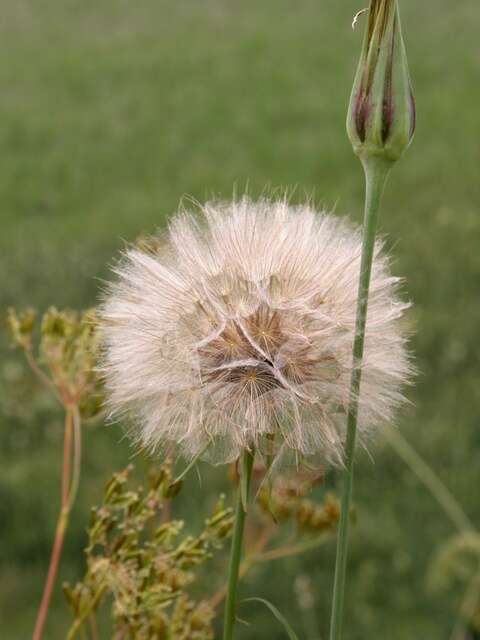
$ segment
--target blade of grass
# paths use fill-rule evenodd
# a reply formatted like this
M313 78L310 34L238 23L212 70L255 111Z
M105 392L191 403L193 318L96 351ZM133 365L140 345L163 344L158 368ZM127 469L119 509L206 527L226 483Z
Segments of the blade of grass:
M300 640L286 619L283 615L272 603L265 599L257 597L253 597L242 600L242 602L258 602L264 605L269 609L276 619L280 622L284 629L287 635L290 640Z

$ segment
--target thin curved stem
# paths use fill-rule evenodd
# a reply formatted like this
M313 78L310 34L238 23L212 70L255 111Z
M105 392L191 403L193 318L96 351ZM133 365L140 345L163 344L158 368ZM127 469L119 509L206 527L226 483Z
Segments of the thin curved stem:
M57 524L52 550L49 567L39 610L33 636L33 640L41 640L43 629L45 623L58 570L59 562L63 548L65 532L68 524L68 512L62 508Z
M330 632L330 640L340 640L342 632L342 625L348 544L349 522L353 484L354 460L357 430L358 402L360 388L369 292L371 272L375 246L375 235L381 200L390 166L377 157L373 162L364 161L366 184L366 192L361 261L358 292L355 334L353 348L353 364L350 389L349 407L347 417L347 435L345 449L345 462L340 519L338 535Z
M61 508L57 523L49 566L40 605L34 630L32 640L41 640L42 635L48 612L57 575L70 513L77 491L79 482L81 447L80 416L77 407L68 406L66 410L61 487ZM72 452L72 434L73 436L73 472L71 462Z
M411 470L424 485L441 507L455 528L461 533L476 532L475 527L455 497L435 472L410 444L400 432L388 425L384 431L385 438L402 460L408 465ZM463 602L474 601L473 607L476 606L475 593L477 599L480 588L480 570L468 584ZM450 640L461 640L464 636L466 629L465 619L469 616L462 613L456 623ZM466 607L464 603L461 608L463 613Z
M75 501L77 494L79 485L81 468L82 447L81 444L81 417L77 406L74 406L72 410L73 418L74 453L73 458L73 465L70 489L68 500L68 510L70 511Z
M30 349L24 349L24 353L28 364L34 373L42 382L53 394L59 403L63 406L63 400L56 386L49 376L45 373L37 363Z
M240 561L246 515L244 503L248 495L253 466L254 456L253 452L245 451L243 455L242 465L243 481L246 488L245 494L243 497L241 485L238 490L235 519L231 549L229 569L225 607L223 640L232 640L234 631L237 593L239 575Z
M64 445L63 454L62 474L61 483L61 505L63 509L67 505L70 491L71 471L72 442L73 422L73 412L67 409L65 417Z
M329 541L329 536L321 535L320 537L305 541L305 542L295 545L280 547L268 550L258 556L254 561L261 562L268 562L273 560L280 559L302 554L321 546Z

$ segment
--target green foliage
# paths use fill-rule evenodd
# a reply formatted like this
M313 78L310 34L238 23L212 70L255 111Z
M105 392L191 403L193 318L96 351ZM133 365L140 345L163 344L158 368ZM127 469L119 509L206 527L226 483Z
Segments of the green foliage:
M223 496L218 502L212 515L205 520L203 531L195 537L182 535L185 522L168 519L167 505L172 496L170 467L164 466L149 478L149 487L133 489L128 484L131 468L115 474L106 485L102 507L93 509L88 533L89 541L86 549L87 571L83 580L72 587L68 584L64 584L64 592L73 611L75 619L68 636L69 640L75 638L110 596L113 602L111 608L115 637L139 640L209 640L214 637L211 623L215 612L206 599L195 603L189 595L188 588L197 578L198 568L208 560L230 534L232 526L232 511L224 506Z

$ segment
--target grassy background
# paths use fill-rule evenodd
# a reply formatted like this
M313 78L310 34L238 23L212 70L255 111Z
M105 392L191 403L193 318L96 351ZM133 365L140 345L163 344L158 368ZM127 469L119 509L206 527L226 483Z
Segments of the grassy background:
M80 307L95 304L99 284L122 243L164 224L185 193L203 201L213 194L227 197L246 188L255 196L267 188L289 187L297 200L313 193L317 204L361 220L362 176L344 133L344 116L361 40L361 30L352 34L350 23L359 3L335 0L178 0L145 0L136 4L125 0L20 0L2 3L0 74L0 304L44 308L50 305ZM480 472L480 368L478 358L480 252L479 38L480 7L470 0L402 0L403 19L418 107L418 127L415 142L389 182L380 229L395 252L394 270L406 277L416 330L414 345L421 374L411 396L414 406L402 420L403 432L459 498L471 518L480 522L478 492ZM454 531L424 488L387 445L379 441L372 460L361 454L355 495L360 517L352 540L345 639L448 639L462 589L439 595L428 588L426 575L432 554ZM4 640L22 640L30 636L55 522L62 428L61 416L25 373L18 356L7 349L3 339L0 439L0 630ZM293 596L294 575L305 571L314 579L316 616L324 639L327 626L335 547L331 545L308 557L275 564L254 574L246 590L273 599L306 640L314 640ZM89 506L98 500L104 480L131 455L116 428L85 431L85 461L80 495L60 577L73 579L82 572L83 533ZM255 626L239 628L239 639L284 637L267 612L251 610ZM58 593L44 637L54 640L65 637L66 609ZM197 493L193 507L202 510L212 497ZM212 472L212 484L221 485L221 472Z

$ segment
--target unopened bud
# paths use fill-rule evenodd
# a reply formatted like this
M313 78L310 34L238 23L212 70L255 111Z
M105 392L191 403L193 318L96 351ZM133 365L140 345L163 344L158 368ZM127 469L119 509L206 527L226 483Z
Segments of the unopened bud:
M381 157L390 162L397 161L410 144L415 128L415 104L412 91L405 48L402 34L397 0L371 0L366 31L360 60L352 92L347 120L347 131L355 152L363 160L373 156Z

